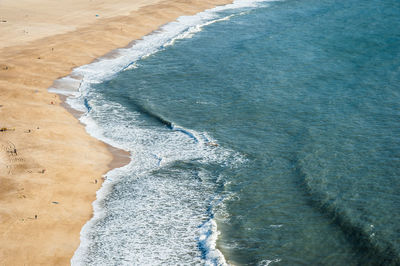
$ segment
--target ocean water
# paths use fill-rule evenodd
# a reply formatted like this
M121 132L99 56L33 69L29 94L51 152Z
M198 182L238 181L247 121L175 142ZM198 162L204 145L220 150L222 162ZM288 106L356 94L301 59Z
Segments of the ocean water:
M94 218L85 225L81 233L81 244L71 262L75 265L400 265L400 2L393 0L320 0L238 1L233 4L209 10L190 17L182 17L152 34L89 65L75 69L71 76L60 80L52 90L69 94L68 104L86 113L81 119L90 134L115 146L132 152L132 161L128 166L110 171L94 205ZM79 84L79 93L69 88Z

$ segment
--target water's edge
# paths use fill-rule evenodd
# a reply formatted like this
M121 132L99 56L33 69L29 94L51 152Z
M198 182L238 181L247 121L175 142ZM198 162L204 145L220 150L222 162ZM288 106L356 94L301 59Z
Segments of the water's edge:
M114 158L109 165L110 170L104 174L104 181L101 187L96 193L96 200L92 203L93 209L93 217L82 227L80 239L80 245L71 260L71 265L82 265L81 259L90 243L86 239L85 232L94 224L106 216L106 211L102 208L105 197L111 192L113 187L119 180L118 175L127 168L132 161L130 152L111 140L98 133L85 119L91 109L90 104L86 101L79 103L73 101L85 94L85 89L96 83L111 79L116 74L127 69L135 68L135 62L168 46L173 45L176 40L185 38L189 38L203 27L219 21L228 20L232 15L225 17L218 17L217 12L232 9L254 6L256 2L265 2L256 0L252 1L236 1L230 4L209 9L192 16L185 16L167 24L138 40L133 40L130 46L116 49L96 59L90 64L75 68L70 75L66 76L54 81L53 85L47 91L57 93L62 100L62 106L82 123L89 135L103 142ZM207 249L205 257L211 256L210 260L211 264L226 265L225 259L221 252L216 248L216 243L218 235L217 226L215 221L211 219L203 225L205 237L199 240L199 247L202 249Z
M110 171L116 168L119 168L129 164L131 160L131 154L129 151L119 148L115 147L111 145L106 142L102 141L102 142L106 147L112 156L112 158L111 162L107 165L109 169L104 175L105 175ZM59 96L61 100L61 106L63 107L71 114L84 126L86 125L82 123L80 119L84 114L84 112L74 109L66 102L67 100L67 96L63 94L59 94Z

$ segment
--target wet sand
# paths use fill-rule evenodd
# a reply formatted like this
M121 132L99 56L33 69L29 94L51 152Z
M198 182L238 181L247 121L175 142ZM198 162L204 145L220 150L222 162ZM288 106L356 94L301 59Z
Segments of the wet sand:
M92 0L85 1L73 0L62 1L38 0L2 0L0 4L0 128L7 128L0 132L0 265L67 265L79 244L79 234L82 227L92 216L92 203L101 184L102 176L112 168L121 166L129 161L127 153L108 146L88 135L83 126L63 105L60 97L47 91L55 79L68 75L73 68L89 63L115 49L126 46L133 40L138 39L182 15L192 15L205 9L231 2L224 0L206 0L172 1L144 0L133 3L127 0L102 1Z

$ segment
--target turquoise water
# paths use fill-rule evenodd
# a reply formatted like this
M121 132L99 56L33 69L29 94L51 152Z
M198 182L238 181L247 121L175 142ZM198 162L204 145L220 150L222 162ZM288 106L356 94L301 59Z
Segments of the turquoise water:
M132 164L108 174L104 195L98 204L98 215L83 231L82 244L75 257L76 264L108 265L180 264L291 265L400 265L400 84L400 2L393 0L376 1L288 0L234 6L206 12L202 18L160 40L146 39L142 43L157 43L144 54L135 59L126 59L129 67L95 83L93 79L76 101L84 101L89 113L83 118L91 133L132 153ZM181 20L179 25L192 21L190 17Z

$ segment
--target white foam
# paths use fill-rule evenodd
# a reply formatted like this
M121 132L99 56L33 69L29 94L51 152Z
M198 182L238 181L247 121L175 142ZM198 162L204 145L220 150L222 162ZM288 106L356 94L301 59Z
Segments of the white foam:
M260 3L271 2L277 0L236 0L231 4L216 7L199 13L193 16L181 16L175 21L167 24L160 28L160 30L152 34L145 36L140 40L134 43L131 47L118 49L113 52L113 58L104 57L90 64L75 68L69 76L59 79L55 83L50 89L55 92L60 88L59 83L71 83L73 88L82 87L82 83L100 83L111 78L115 74L128 68L129 69L135 68L135 62L145 57L153 54L167 46L172 45L177 39L191 38L195 33L200 31L205 26L218 22L228 20L233 16L243 14L241 13L228 15L221 18L220 12L229 10L256 6ZM61 90L66 91L65 86Z
M187 129L177 126L172 130L157 126L142 126L137 114L116 103L110 102L93 92L89 92L85 95L90 98L91 112L82 117L81 121L87 125L88 132L93 136L113 145L130 151L134 160L126 167L119 169L115 169L107 174L107 180L97 194L97 199L94 204L95 216L81 231L81 243L72 260L73 265L86 265L91 263L86 259L92 254L91 247L93 243L93 234L98 229L97 225L106 217L105 203L113 185L118 184L123 176L132 176L132 172L138 178L143 178L159 168L166 168L176 162L192 161L223 163L229 162L233 165L239 163L234 158L240 156L222 147L210 147L206 145L207 141L216 142L206 133ZM217 260L216 256L222 256L221 252L214 250L217 237L216 224L210 227L206 226L198 229L198 225L205 210L206 206L195 206L205 202L204 197L210 197L212 192L202 192L205 185L214 186L207 181L210 175L198 173L200 189L190 191L186 189L190 184L184 185L180 182L161 184L166 180L150 181L146 180L146 186L135 196L145 197L146 201L134 198L135 205L127 209L141 209L140 216L136 216L134 221L124 221L125 223L140 227L144 235L153 235L152 229L142 225L151 222L156 214L146 213L146 209L152 201L157 206L163 206L171 200L168 196L172 193L178 209L171 213L164 209L158 210L166 217L175 214L162 223L171 222L170 226L175 228L179 232L188 227L192 228L190 234L202 235L209 230L205 246L208 250L205 252L208 263L219 261L224 261L223 256ZM196 239L186 239L181 234L164 240L158 247L161 256L166 257L173 250L165 250L166 242L170 248L174 247L182 253L189 247L181 246ZM129 255L131 261L152 263L157 259L146 252L134 255ZM194 203L198 219L193 219L193 211L180 207L186 203L186 197L199 203ZM175 220L175 216L187 219L182 226ZM111 229L102 236L107 239L114 233ZM119 239L113 238L104 242L111 243L125 237L119 235ZM140 188L144 183L137 183L135 187ZM116 204L130 204L121 200ZM135 244L131 244L128 248L136 249ZM190 132L190 134L182 134L182 131ZM194 136L198 141L194 141L190 135ZM102 264L98 260L92 264ZM102 253L110 248L103 248ZM193 252L187 249L186 254ZM149 193L155 189L157 193ZM197 249L194 244L191 249ZM101 230L106 230L103 225ZM170 190L164 191L170 186ZM194 193L200 193L196 197ZM115 225L121 222L115 221ZM108 215L111 210L107 210Z
M170 41L165 44L164 43L164 47L171 46L169 45L174 45L177 40L192 38L194 35L195 34L202 31L203 27L219 22L228 20L232 17L236 15L234 14L231 15L225 17L212 20L199 24L189 27L189 29L188 29L170 40Z
M86 111L84 104L85 97L89 97L92 110L79 119L86 125L86 130L93 136L106 142L116 147L130 151L133 159L130 164L122 168L114 169L106 174L106 180L101 188L97 193L97 200L93 203L94 217L84 225L81 232L81 242L71 261L71 265L88 265L87 257L93 247L93 229L107 217L107 209L105 205L113 187L120 182L123 176L134 176L142 178L155 169L165 167L178 161L191 160L198 160L204 162L217 162L233 166L241 164L245 159L240 155L221 147L209 147L206 143L217 143L205 132L198 132L174 125L174 131L156 132L151 128L140 126L141 121L135 120L138 114L126 110L123 106L103 99L92 89L91 85L102 82L111 78L117 73L124 70L132 70L138 67L137 61L153 54L173 44L178 40L192 37L195 33L199 32L206 26L219 22L228 20L237 14L220 14L224 11L256 6L260 2L270 2L267 0L238 0L231 4L210 9L192 16L182 16L177 21L166 24L158 31L143 38L130 47L116 50L113 58L101 58L95 62L74 69L71 75L55 82L50 91L64 94L70 96L66 101L70 106L80 111ZM219 233L214 219L209 219L198 229L190 233L197 233L200 245L205 249L205 265L226 265L225 259L220 251L216 247L216 241ZM144 250L140 253L130 252L124 255L130 262L121 261L120 265L130 265L134 262L154 263L151 259L162 261L168 254L163 253L164 248L160 247L156 257L151 257L152 253ZM152 234L151 229L142 224L147 223L157 214L147 213L144 207L141 213L143 217L133 217L139 222L131 221L140 231ZM164 186L171 185L171 191L164 192L163 187L146 180L151 188L159 190L155 195L167 195L175 190L181 193L185 193L180 187L169 183ZM191 221L190 215L180 210L182 217L187 217L188 221L182 225L177 225L179 230L186 227L195 229L198 224L198 220ZM172 236L170 240L164 238L165 250L175 245L179 247L181 235L177 234L178 240ZM141 208L150 202L137 199L135 208ZM119 240L124 237L112 236L112 232L106 231L103 237ZM107 265L105 261L99 260L95 265ZM119 225L124 226L125 221L113 221ZM131 204L130 201L124 202L120 204ZM134 250L137 246L128 246ZM177 200L181 195L174 195ZM106 248L106 252L114 252ZM192 194L198 191L193 189ZM163 183L163 178L158 181ZM182 253L186 247L182 247ZM193 138L197 140L194 144Z
M105 180L100 190L96 191L96 200L92 203L93 209L93 216L83 227L81 231L81 241L79 247L74 254L71 260L71 265L86 265L83 259L87 254L91 242L88 238L87 232L100 220L106 216L106 210L103 204L107 196L111 191L113 186L120 178L123 172L131 167L130 164L122 168L114 169L110 171L104 176Z
M270 225L271 228L280 228L284 225L280 224L276 224L278 225Z
M276 263L281 261L281 259L278 259L270 260L267 259L262 261L257 265L263 266L267 266L273 263Z
M133 69L137 69L139 67L137 63L135 63L137 62L133 63L127 66L124 70L124 71Z
M203 224L201 228L199 240L200 246L205 250L205 254L204 254L206 261L205 265L228 265L223 255L216 247L216 243L218 236L221 233L217 229L217 225L214 219L210 219L210 220Z

